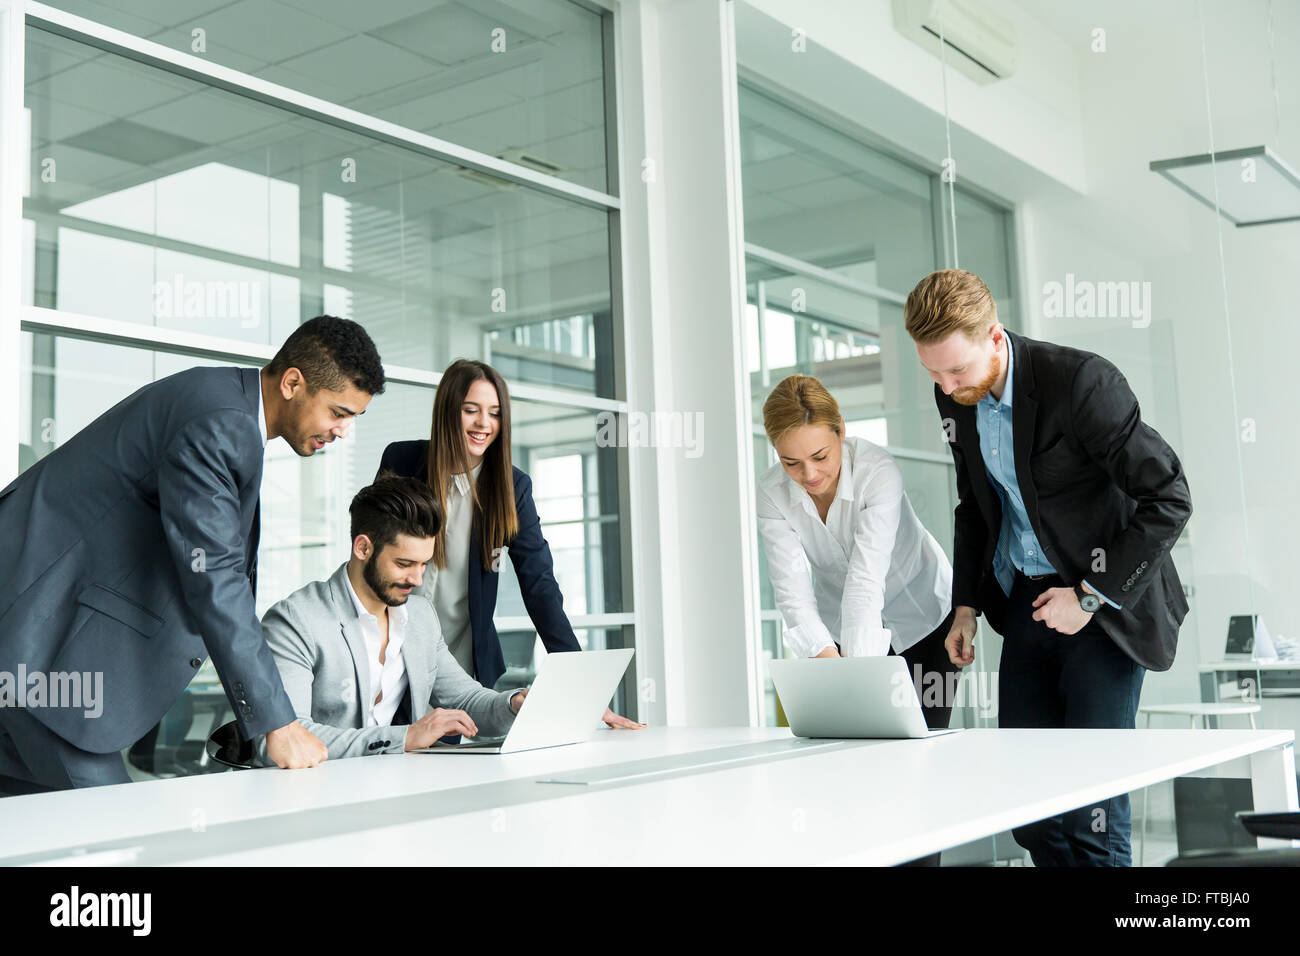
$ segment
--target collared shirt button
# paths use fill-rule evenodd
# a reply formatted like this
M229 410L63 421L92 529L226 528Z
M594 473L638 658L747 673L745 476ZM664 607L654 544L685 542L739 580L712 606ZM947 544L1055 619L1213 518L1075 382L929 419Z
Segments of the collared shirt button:
M197 668L201 667L202 663L202 659L196 657L196 658L191 659L190 664L192 667Z

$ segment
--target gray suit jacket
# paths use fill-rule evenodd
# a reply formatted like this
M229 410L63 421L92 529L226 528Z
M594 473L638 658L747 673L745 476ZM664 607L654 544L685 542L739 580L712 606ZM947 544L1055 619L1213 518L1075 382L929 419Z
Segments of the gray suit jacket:
M272 606L262 619L263 630L299 722L327 745L329 759L404 751L407 726L364 727L362 699L369 689L369 660L360 620L350 593L345 562L328 580L310 583ZM408 678L412 721L418 720L436 707L465 710L483 735L503 735L515 720L508 701L514 691L499 693L485 688L464 672L444 643L436 613L426 598L414 594L407 600L408 618L401 651ZM264 736L255 741L260 762L267 765Z
M181 693L210 653L246 739L285 725L295 717L258 624L253 594L258 536L258 503L264 451L259 424L259 370L227 367L190 369L146 385L98 417L0 491L0 523L7 545L0 550L0 671L103 672L103 711L89 719L81 706L32 708L29 713L74 746L93 753L111 753L131 745L155 725Z

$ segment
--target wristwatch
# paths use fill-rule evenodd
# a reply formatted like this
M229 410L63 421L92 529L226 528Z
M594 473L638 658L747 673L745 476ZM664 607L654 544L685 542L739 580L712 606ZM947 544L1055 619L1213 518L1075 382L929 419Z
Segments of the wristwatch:
M1102 606L1102 601L1097 595L1086 590L1080 585L1075 585L1074 590L1078 598L1081 609L1090 613L1094 613Z

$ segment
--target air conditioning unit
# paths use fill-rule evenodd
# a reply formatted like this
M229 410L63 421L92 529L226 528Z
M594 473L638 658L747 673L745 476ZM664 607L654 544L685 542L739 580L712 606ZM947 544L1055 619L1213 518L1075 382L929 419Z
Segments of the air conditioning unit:
M943 56L948 64L978 82L988 83L1014 75L1018 65L1018 37L1014 23L979 0L893 0L892 8L895 27L904 36L933 53L937 57L941 55L939 15L941 2L943 17Z

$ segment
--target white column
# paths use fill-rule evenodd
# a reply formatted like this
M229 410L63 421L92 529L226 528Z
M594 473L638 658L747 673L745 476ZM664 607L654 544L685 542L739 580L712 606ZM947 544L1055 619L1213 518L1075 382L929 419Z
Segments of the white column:
M621 231L628 399L632 413L703 414L696 447L632 447L629 452L631 506L634 517L633 584L638 620L638 673L643 719L677 725L746 725L758 721L754 632L757 626L757 564L746 518L753 510L753 474L742 328L745 292L732 4L721 0L630 0L620 5L617 24L620 65Z
M20 311L22 288L22 198L25 184L21 180L26 167L24 151L27 147L23 111L24 53L24 20L22 0L0 0L0 391L0 406L8 409L0 418L0 487L7 485L17 474L18 462L20 387Z

